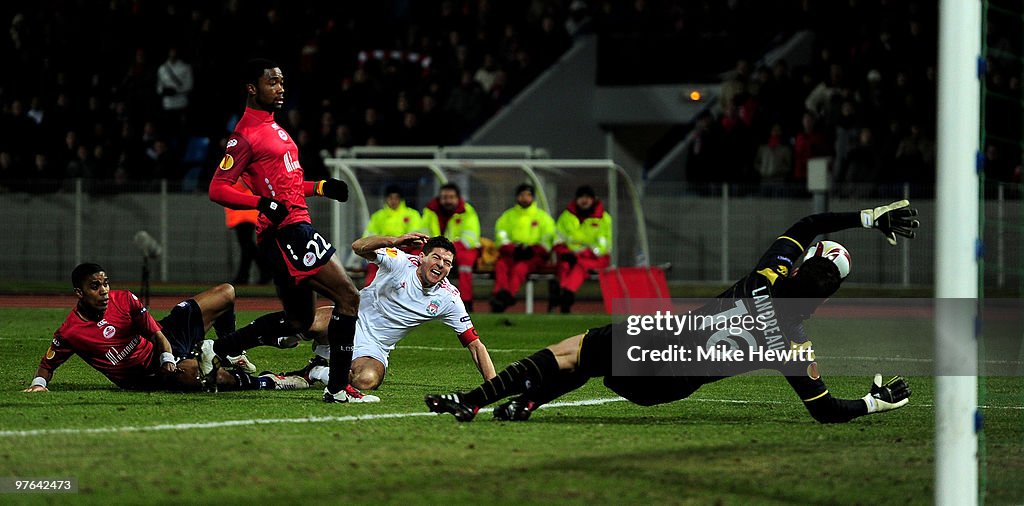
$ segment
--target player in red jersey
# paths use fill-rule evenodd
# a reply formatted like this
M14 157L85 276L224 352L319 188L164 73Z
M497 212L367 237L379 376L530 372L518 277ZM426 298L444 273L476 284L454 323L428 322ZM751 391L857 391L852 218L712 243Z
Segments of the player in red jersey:
M158 323L134 294L126 290L111 290L106 272L97 264L88 263L77 266L72 273L72 283L79 302L55 333L52 343L41 361L35 378L25 392L45 392L55 370L73 355L77 355L121 388L133 390L152 390L163 389L185 391L200 390L204 385L194 355L209 328L214 327L220 334L234 331L234 288L229 284L218 285L176 305L168 316ZM216 379L218 387L226 390L247 389L299 388L302 378L281 378L274 375L253 376L241 371L220 370Z
M261 337L295 334L309 329L314 320L316 305L315 292L333 301L334 309L328 331L333 372L323 395L324 402L366 402L362 394L349 385L348 373L359 302L358 290L337 258L335 249L326 238L312 227L306 203L306 196L321 196L344 202L348 197L348 185L338 180L304 181L297 148L289 134L274 121L274 114L284 103L284 76L278 65L268 60L261 59L248 62L245 73L246 110L226 144L226 153L210 185L209 194L211 200L231 209L257 209L261 212L257 226L257 243L266 262L273 270L275 284L287 318L283 320L276 315L265 315L251 325L248 332L240 332L228 339L219 339L211 350L204 353L201 365L204 373L216 367L214 359L238 354L243 350L262 344ZM246 194L232 187L240 178L254 194Z

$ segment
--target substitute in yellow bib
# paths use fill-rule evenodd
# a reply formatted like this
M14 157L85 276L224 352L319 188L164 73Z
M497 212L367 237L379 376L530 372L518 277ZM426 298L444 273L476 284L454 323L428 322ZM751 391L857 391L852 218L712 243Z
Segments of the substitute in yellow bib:
M452 242L456 249L454 262L458 270L458 286L462 300L468 311L473 312L473 289L472 284L473 268L477 260L481 243L479 218L473 206L462 198L459 187L453 183L448 183L441 186L438 195L429 202L422 212L423 226L430 237L443 236Z
M516 189L516 205L504 212L497 221L495 227L496 242L499 246L499 258L495 267L495 284L492 298L490 302L494 312L504 312L507 307L516 304L515 295L529 274L536 271L547 263L554 238L554 219L545 211L538 207L534 199L534 187L528 184L521 184Z
M385 190L385 206L372 214L363 237L378 236L391 236L398 237L410 232L425 232L420 214L417 210L407 206L401 188L396 185L390 185ZM368 263L365 285L369 285L373 280L377 271L377 264ZM413 255L418 254L418 249L406 252Z
M552 299L552 306L549 311L553 310L556 302L562 313L569 313L575 300L575 294L585 280L589 270L598 271L609 267L612 233L612 217L606 212L602 201L597 199L594 189L586 184L576 190L575 197L557 219L556 228L558 238L554 250L557 255L556 275L558 286Z

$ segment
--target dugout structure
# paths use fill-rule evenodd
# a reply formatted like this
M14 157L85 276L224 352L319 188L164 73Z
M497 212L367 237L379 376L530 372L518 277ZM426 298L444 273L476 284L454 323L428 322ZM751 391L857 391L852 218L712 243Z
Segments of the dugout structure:
M358 237L363 234L371 213L381 207L384 188L391 184L406 188L406 201L419 210L434 196L441 185L450 181L459 184L463 197L475 207L480 219L482 237L494 238L494 224L501 213L515 204L514 188L523 182L534 185L537 205L551 214L555 220L573 198L577 187L584 184L592 186L613 218L612 265L648 265L650 249L643 209L636 187L621 166L610 160L482 159L327 158L323 161L336 178L346 181L350 188L349 208L343 214L340 203L331 207L331 237Z

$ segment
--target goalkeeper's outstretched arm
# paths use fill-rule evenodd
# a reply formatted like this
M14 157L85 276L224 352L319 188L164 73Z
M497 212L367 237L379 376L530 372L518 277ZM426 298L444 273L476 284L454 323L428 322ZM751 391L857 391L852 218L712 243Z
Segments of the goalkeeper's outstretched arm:
M841 399L832 396L824 386L820 379L813 380L807 376L786 378L801 397L810 415L819 423L844 423L861 416L897 409L907 404L911 393L909 385L903 377L896 376L883 383L881 374L875 374L870 391L862 399ZM808 392L821 392L809 396Z
M796 241L805 249L817 236L852 228L874 228L880 230L890 244L896 245L896 234L910 239L916 235L912 229L920 227L916 209L909 208L909 201L901 200L890 204L856 212L824 213L807 216L797 222L784 232L783 236Z

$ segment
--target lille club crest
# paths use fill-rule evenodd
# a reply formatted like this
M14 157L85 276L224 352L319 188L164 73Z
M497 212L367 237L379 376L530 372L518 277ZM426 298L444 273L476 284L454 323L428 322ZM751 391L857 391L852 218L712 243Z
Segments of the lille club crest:
M427 313L431 316L436 316L441 302L435 299L430 301L430 302L426 309Z

